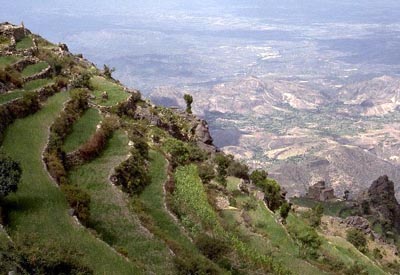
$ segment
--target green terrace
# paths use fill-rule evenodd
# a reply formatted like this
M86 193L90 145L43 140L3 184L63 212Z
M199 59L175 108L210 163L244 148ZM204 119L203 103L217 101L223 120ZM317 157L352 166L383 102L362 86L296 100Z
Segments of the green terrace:
M31 37L29 36L27 36L25 37L16 43L16 49L18 50L22 50L27 49L33 47L33 42Z
M22 77L28 77L36 74L39 73L45 69L49 66L47 62L42 61L35 64L29 65L23 69L22 73L21 71Z
M91 84L94 90L93 93L96 99L94 100L96 104L104 106L112 106L124 101L129 97L129 94L125 92L122 86L115 83L102 77L98 76L91 77ZM108 99L102 99L103 92L107 92L108 95Z
M64 142L63 149L67 152L71 152L79 148L80 145L85 143L96 130L96 126L100 123L101 117L98 110L93 108L86 110L82 116L73 126L71 134L69 134Z
M8 66L22 59L16 56L0 56L0 70L2 70Z
M104 243L100 241L86 229L78 225L68 213L69 207L64 195L49 176L41 158L48 136L48 127L59 114L69 97L69 93L58 93L50 98L39 112L24 119L18 120L8 128L1 149L20 163L24 172L21 183L18 188L18 192L7 197L7 202L9 206L9 223L7 230L16 245L21 245L25 238L34 242L35 249L42 251L51 248L67 253L71 251L81 252L73 256L79 258L83 264L94 270L95 274L138 274L138 269L112 250Z
M69 172L69 179L90 194L91 200L91 217L88 225L107 243L112 246L118 251L129 258L135 265L140 267L141 271L146 274L173 274L170 255L165 244L159 240L147 236L141 227L138 219L132 208L133 199L113 186L109 180L109 176L113 168L120 164L126 157L129 152L128 141L126 134L122 131L117 131L109 141L108 146L101 156L91 162L75 168Z
M50 85L54 83L54 79L40 79L36 80L33 80L26 83L24 85L21 89L17 89L9 92L8 93L0 94L0 104L3 104L15 99L22 97L25 93L29 92L34 91L37 89Z

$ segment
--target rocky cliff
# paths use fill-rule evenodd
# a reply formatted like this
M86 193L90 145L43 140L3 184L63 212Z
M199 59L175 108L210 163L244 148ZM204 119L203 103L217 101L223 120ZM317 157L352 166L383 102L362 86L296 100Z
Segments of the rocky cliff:
M388 176L385 175L380 177L374 181L368 190L363 193L360 199L363 214L368 214L374 216L374 218L380 221L380 223L384 224L386 229L390 229L393 228L400 232L400 205L397 200L395 196L394 185L393 181L389 180Z

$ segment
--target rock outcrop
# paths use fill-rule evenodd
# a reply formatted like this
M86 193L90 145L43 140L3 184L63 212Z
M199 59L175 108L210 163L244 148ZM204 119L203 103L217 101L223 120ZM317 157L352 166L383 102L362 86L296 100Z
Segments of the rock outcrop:
M393 181L389 180L388 176L384 175L375 180L367 191L363 193L359 199L363 214L369 214L374 216L380 221L386 224L391 228L393 228L400 232L400 206L395 196L394 185Z
M372 232L369 222L366 218L359 216L350 216L340 222L344 224L348 227L352 227L357 229L361 231L365 234L371 234Z

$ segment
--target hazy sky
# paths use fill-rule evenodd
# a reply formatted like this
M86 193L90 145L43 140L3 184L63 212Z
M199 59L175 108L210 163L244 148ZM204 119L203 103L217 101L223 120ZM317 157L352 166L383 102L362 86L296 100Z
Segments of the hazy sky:
M336 50L350 51L356 55L361 51L360 61L379 55L383 47L376 45L379 40L387 44L388 49L385 59L399 61L395 49L400 41L400 1L394 0L375 1L369 0L197 0L99 0L95 1L89 0L16 0L10 1L0 0L0 21L9 21L17 24L23 21L28 28L53 42L66 42L73 53L82 53L88 58L101 66L105 63L117 66L117 75L127 84L142 87L142 83L151 83L155 80L163 82L160 76L172 77L166 83L174 83L186 76L203 77L235 74L243 69L223 65L225 58L238 58L242 64L249 64L256 61L260 53L251 53L256 46L263 52L267 39L293 42L300 37L304 43L285 46L283 41L279 46L284 49L272 49L272 54L278 54L287 51L295 51L286 55L290 59L282 60L288 62L311 52L300 52L305 46L310 48L322 46L318 40L327 39L350 38L354 40L328 45ZM244 47L250 52L241 58L242 51L232 52L231 56L222 56L219 50L226 46L239 48ZM385 37L378 37L383 29ZM132 80L135 74L142 74ZM297 53L295 46L300 45ZM311 46L307 41L314 41Z

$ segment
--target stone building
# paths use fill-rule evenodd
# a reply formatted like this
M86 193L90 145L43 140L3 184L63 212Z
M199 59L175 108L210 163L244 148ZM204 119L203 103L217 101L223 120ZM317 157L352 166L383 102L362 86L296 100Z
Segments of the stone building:
M320 181L315 184L309 187L309 188L308 192L306 196L309 198L321 201L325 201L336 198L335 197L334 193L334 189L326 185L325 181Z

